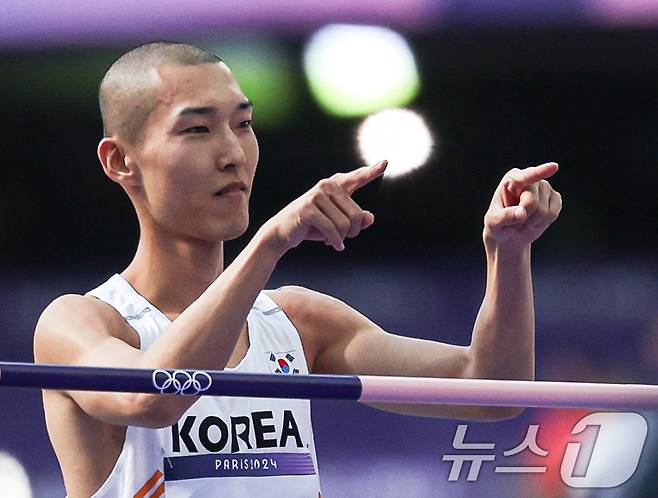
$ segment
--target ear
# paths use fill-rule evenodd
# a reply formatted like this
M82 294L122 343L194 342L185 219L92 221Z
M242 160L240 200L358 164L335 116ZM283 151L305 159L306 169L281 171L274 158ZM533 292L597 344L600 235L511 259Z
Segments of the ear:
M114 137L107 137L100 140L97 150L97 154L103 168L105 174L114 181L122 185L130 185L132 186L141 184L139 173L134 162L125 154L124 150Z

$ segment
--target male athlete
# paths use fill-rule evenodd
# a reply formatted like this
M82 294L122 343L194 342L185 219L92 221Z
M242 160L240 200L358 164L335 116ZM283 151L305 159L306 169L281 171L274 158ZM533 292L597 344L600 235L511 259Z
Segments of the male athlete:
M143 45L123 55L109 68L100 85L100 102L105 134L97 149L104 173L124 189L136 209L141 235L134 259L124 271L85 295L65 295L50 304L39 319L35 335L35 360L40 363L171 369L222 369L279 374L317 373L508 379L534 379L534 313L530 265L530 246L558 216L562 200L545 179L557 172L556 163L507 172L497 188L484 219L483 239L488 263L486 292L468 348L389 334L338 299L299 287L263 291L279 258L305 240L322 241L341 252L345 237L355 237L374 222L374 216L351 200L351 194L384 173L386 161L324 179L267 221L230 266L223 268L223 242L244 234L248 224L248 206L259 148L251 126L252 106L226 65L214 55L185 44L159 42ZM48 429L70 497L158 497L252 497L269 496L316 497L320 490L308 401L45 390L44 401ZM521 408L377 405L383 409L415 415L498 421L519 415Z

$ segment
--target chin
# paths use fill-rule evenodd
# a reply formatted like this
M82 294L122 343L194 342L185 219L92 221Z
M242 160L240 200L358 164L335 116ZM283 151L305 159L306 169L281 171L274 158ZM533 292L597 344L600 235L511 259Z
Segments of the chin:
M247 230L249 224L249 220L247 215L243 220L235 220L235 223L229 226L225 226L216 232L215 237L216 241L227 241L236 239L243 235Z

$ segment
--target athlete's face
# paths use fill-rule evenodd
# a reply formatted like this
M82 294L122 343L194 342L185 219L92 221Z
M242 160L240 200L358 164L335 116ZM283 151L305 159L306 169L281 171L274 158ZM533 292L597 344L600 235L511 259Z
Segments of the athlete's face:
M251 127L252 111L251 104L241 91L237 82L224 63L184 66L158 66L159 83L155 90L156 105L150 115L144 130L143 140L133 149L133 157L140 176L140 184L137 190L140 199L138 207L159 227L169 232L209 241L229 240L243 234L248 224L248 203L259 153L255 135Z

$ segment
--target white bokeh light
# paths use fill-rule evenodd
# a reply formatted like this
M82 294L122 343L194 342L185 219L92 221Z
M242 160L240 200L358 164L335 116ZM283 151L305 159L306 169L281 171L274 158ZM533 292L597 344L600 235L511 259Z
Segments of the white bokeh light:
M16 458L5 452L0 452L0 495L15 498L32 498L32 492L28 476L20 462Z
M389 107L397 107L406 105L418 94L420 80L412 50L402 35L385 27L335 24L322 28L311 37L304 51L304 69L312 93L320 105L331 114L342 116L362 116Z
M434 142L428 126L425 121L419 114L407 109L387 109L367 117L360 125L357 132L358 150L365 164L371 164L386 158L389 163L385 176L391 178L406 174L424 165L430 157L434 146Z

